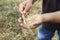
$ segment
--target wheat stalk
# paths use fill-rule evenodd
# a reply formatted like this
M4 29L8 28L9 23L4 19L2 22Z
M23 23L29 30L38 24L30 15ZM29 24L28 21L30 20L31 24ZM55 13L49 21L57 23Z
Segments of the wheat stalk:
M26 21L26 19L24 15L22 15L23 21L25 25L26 23L28 31L32 34L31 35L35 34L33 32L27 24Z

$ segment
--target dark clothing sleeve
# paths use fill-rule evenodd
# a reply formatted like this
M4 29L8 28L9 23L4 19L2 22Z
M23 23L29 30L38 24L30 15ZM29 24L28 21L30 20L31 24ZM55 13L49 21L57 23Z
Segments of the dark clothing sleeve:
M57 12L55 11L60 11L60 0L43 0L42 10L42 14L46 13ZM47 29L51 30L58 29L59 28L60 30L60 25L60 24L47 22L48 23L43 23L42 25ZM58 25L59 27L57 27Z

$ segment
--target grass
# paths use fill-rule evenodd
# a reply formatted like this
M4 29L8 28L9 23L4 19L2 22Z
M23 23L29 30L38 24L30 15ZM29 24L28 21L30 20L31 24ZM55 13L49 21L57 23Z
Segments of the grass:
M32 35L32 33L26 29L22 28L19 24L17 20L18 20L18 18L22 15L19 14L18 7L19 3L23 2L25 0L0 0L0 40L37 40L37 29L32 30L32 31L34 35ZM42 0L40 1L38 0L33 6L30 11L30 14L27 19L28 20L30 16L31 18L31 15L38 14L36 13L40 14L42 10L41 11L42 5ZM57 40L55 38L52 39ZM27 21L30 22L32 21Z

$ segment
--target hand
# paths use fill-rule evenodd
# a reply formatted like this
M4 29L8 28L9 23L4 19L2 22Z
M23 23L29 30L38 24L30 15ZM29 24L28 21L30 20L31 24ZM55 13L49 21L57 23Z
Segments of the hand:
M24 27L22 28L27 28L27 27L26 23L25 25L22 18L20 17L18 20L20 26Z
M34 15L36 16L34 20L30 25L31 30L32 29L36 28L41 24L43 23L43 19L42 15L36 15L38 16Z
M38 15L37 15L34 20L29 26L31 29L37 28L41 23L42 25L43 20L42 22L42 16ZM25 25L22 18L19 18L18 21L21 27L22 25L23 28L27 28L27 27L26 23Z
M21 14L28 15L29 11L32 6L32 0L28 0L24 2L19 5L19 11Z

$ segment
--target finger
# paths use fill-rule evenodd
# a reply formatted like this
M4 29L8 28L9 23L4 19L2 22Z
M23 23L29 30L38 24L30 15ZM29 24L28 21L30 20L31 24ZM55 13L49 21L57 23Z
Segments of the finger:
M33 29L37 28L38 26L39 25L35 22L34 22L30 24L30 28Z
M22 20L22 18L20 18L18 19L20 26L23 26L21 27L26 28L26 26Z
M29 13L28 11L25 15L25 16L29 15Z
M25 24L21 23L20 26L21 26L26 29L27 29L27 26Z
M21 18L19 18L18 21L19 23L23 23L23 19Z
M25 11L24 12L23 10L22 15L27 16L28 13Z
M36 27L32 25L31 26L30 24L30 28L33 29Z
M33 28L33 24L30 24L29 26L32 30Z
M24 14L22 15L26 15L27 12L25 10L22 12Z
M25 7L24 11L28 12L30 9L32 5L33 4L28 5L30 4L26 4Z
M19 7L19 11L22 13L24 9L24 5L22 4L20 4Z
M37 28L36 24L34 27L34 25L30 25L30 28L33 29Z
M30 12L23 11L24 16L27 16L29 13Z
M27 4L26 3L25 8L23 12L23 13L26 17L29 13L29 11L31 7L31 5Z

